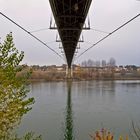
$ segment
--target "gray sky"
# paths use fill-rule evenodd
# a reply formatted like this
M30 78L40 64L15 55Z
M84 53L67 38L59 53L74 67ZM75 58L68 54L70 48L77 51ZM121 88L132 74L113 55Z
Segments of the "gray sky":
M140 17L139 17L133 21L123 28L102 42L80 57L76 62L77 64L84 60L90 59L97 60L109 60L110 57L114 57L118 65L123 64L123 65L130 64L140 65ZM89 11L89 15L91 24L91 28L101 30L108 32L111 32L118 27L124 23L128 20L140 13L140 1L134 0L93 0L92 4ZM26 29L30 31L37 30L43 28L49 28L50 18L52 14L48 0L0 0L0 11L15 21ZM0 31L1 43L8 32L13 31L14 40L16 47L20 50L25 51L25 56L23 62L31 65L37 64L42 65L49 65L53 64L60 65L65 62L46 47L41 44L33 38L0 15ZM55 42L57 31L51 30L46 30L44 31L37 32L33 34L42 40L42 41L46 42L49 46L55 50L60 53L59 47L58 49L59 44ZM85 43L81 43L81 49L79 50L79 54L96 42L104 36L107 35L93 30L88 31L83 31Z

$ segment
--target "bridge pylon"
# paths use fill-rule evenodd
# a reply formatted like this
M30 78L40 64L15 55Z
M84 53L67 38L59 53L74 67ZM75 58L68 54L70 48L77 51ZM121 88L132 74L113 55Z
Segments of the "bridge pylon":
M70 67L67 66L66 71L66 78L68 79L72 79L73 77L73 71L72 66Z

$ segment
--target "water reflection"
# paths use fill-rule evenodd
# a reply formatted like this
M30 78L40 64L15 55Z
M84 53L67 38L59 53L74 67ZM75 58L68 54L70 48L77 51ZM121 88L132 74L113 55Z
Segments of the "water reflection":
M130 123L131 119L135 121L139 120L140 112L140 107L139 109L140 103L140 81L137 82L137 87L127 87L127 83L133 84L133 81L83 81L77 82L73 81L73 83L68 83L67 86L65 82L53 83L37 83L32 85L34 89L31 89L31 96L34 96L36 100L36 104L34 105L34 109L26 117L23 122L25 124L20 127L19 132L23 134L26 131L30 129L34 131L42 134L43 140L76 140L74 139L81 140L85 140L89 138L88 134L101 128L104 127L115 133L116 136L119 136L121 134L128 134L131 127Z
M116 103L114 102L115 96L115 82L113 81L99 81L93 82L95 81L89 82L81 82L80 85L76 82L73 82L74 85L73 89L72 86L72 82L68 80L67 85L67 100L66 104L67 104L66 108L65 117L65 127L64 140L73 140L75 139L74 128L73 116L72 101L72 91L74 92L74 96L75 96L77 92L78 97L80 97L80 101L78 101L76 102L77 106L76 108L80 106L80 108L78 108L78 110L80 109L81 110L81 106L85 100L88 100L88 107L85 103L82 110L82 111L85 110L84 112L88 111L90 109L91 111L97 114L101 112L107 112L114 109L114 107L113 105L111 106L108 104L112 104ZM82 114L88 116L89 113L85 113L87 114ZM96 116L94 113L93 117L97 117ZM96 101L98 98L98 102ZM92 122L95 120L91 120ZM105 104L104 105L104 106L101 105ZM89 98L84 98L87 97ZM81 116L77 117L78 118ZM102 111L99 111L100 110ZM88 123L88 120L87 121Z
M66 113L65 120L66 118L65 123L65 127L64 140L74 140L73 127L73 115L72 106L71 93L72 83L73 82L69 81L67 83L67 100Z

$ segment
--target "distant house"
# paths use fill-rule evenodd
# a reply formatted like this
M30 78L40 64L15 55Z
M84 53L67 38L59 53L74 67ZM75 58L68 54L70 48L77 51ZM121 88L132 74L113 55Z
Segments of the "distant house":
M81 69L81 66L79 65L72 65L73 71L76 71Z
M140 72L140 67L137 67L137 71Z
M63 71L65 69L61 66L57 66L56 69L58 71Z
M49 65L51 66L47 66L47 71L52 71L57 70L57 66L55 65Z

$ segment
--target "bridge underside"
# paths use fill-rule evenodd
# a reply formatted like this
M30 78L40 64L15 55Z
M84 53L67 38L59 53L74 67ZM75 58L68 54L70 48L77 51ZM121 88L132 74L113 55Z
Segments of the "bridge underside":
M80 36L88 11L91 4L92 0L49 0L54 17L56 23L60 38L62 42L63 47L67 62L69 69L71 66L72 62L75 51L79 40Z

